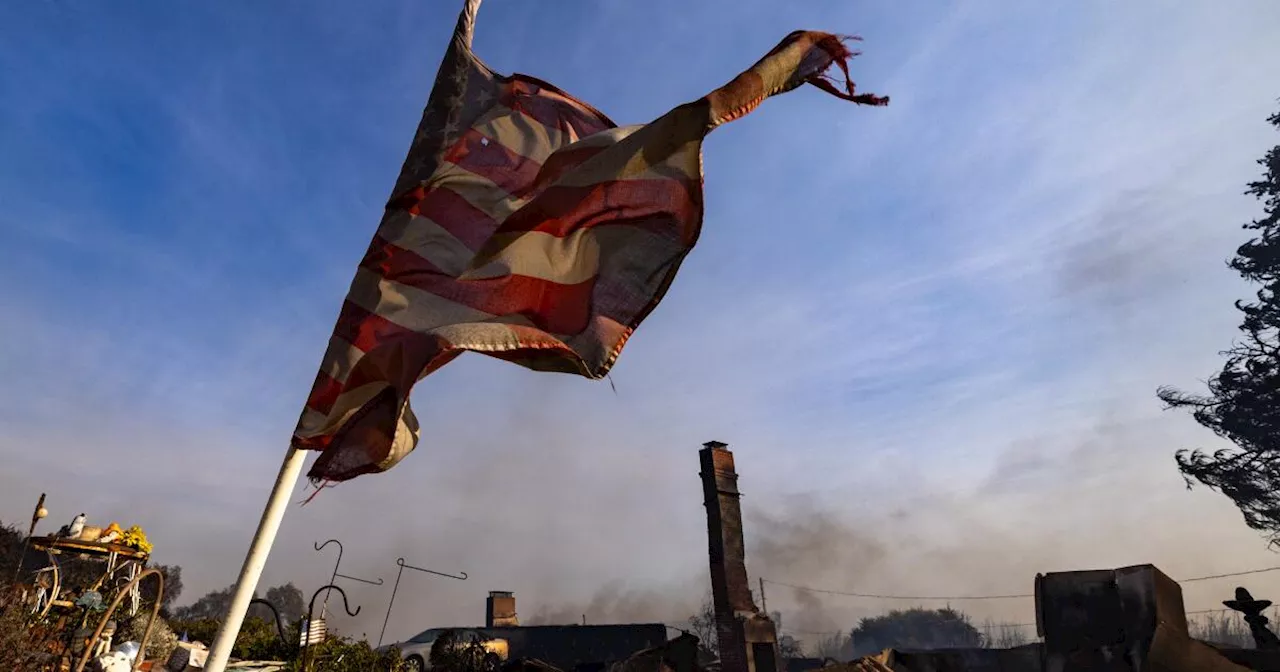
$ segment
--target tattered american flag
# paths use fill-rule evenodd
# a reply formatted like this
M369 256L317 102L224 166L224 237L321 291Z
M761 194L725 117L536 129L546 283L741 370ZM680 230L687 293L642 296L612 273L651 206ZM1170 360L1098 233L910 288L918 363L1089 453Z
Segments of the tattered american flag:
M293 439L295 447L322 452L309 474L313 482L340 481L390 468L415 448L420 428L407 402L414 383L465 351L479 352L537 370L573 373L596 379L606 376L632 332L660 301L698 237L703 216L701 144L708 131L752 111L764 98L810 83L846 100L881 106L887 99L854 92L846 62L853 54L837 35L795 31L751 68L704 98L678 107L647 125L619 127L595 108L532 76L495 74L474 55L471 42L479 0L466 1L415 138L375 236L356 273ZM844 73L843 87L823 73L834 65Z

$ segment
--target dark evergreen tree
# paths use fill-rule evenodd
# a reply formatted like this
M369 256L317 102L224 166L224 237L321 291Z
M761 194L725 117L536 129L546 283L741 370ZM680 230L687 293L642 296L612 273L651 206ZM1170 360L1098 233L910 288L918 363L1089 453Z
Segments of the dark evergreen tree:
M1214 452L1179 450L1175 458L1190 488L1195 480L1233 499L1250 527L1270 534L1272 543L1280 543L1280 317L1280 147L1276 145L1258 163L1265 169L1261 180L1250 183L1246 192L1263 202L1263 217L1243 226L1255 236L1240 247L1228 265L1248 281L1260 285L1252 301L1237 301L1236 306L1243 315L1240 339L1223 354L1226 360L1221 371L1207 382L1207 394L1191 394L1165 387L1157 393L1169 408L1190 409L1197 422L1235 445ZM1280 113L1267 120L1280 130Z
M14 579L14 575L17 570L20 558L23 552L25 535L16 526L0 523L0 587Z
M205 619L221 620L226 614L229 608L234 590L234 584L221 590L212 591L203 596L190 605L174 608L175 619L191 621Z
M172 614L174 604L181 595L183 588L180 566L155 564L151 566L162 574L164 582L164 592L161 607L161 613L166 616ZM145 600L149 602L154 602L157 585L154 579L143 579L141 590Z
M904 610L893 610L886 614L874 617L861 619L851 633L855 655L867 655L889 648L912 650L925 650L947 648L977 648L983 646L984 638L967 615L948 607L940 609L928 609L916 607Z
M222 620L229 609L235 586L231 585L223 589L209 592L190 605L173 608L173 615L177 620L191 621L205 619ZM305 615L307 604L301 591L290 582L267 590L265 599L275 607L286 624L295 622ZM247 613L247 617L260 619L270 624L275 624L275 616L267 607L257 604L252 604ZM255 591L254 598L262 597ZM317 605L317 617L320 609Z
M286 623L291 623L300 619L304 616L308 605L302 592L291 581L283 585L268 589L266 593L266 600L275 606ZM318 605L315 613L319 616L320 610Z

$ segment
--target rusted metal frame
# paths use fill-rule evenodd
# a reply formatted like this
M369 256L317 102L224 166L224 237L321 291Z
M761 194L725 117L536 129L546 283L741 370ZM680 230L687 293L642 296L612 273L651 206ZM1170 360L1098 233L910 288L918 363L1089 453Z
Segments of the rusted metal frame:
M50 572L53 577L53 583L48 592L45 604L36 616L38 618L43 618L47 616L51 610L54 601L61 592L61 569L56 558L57 553L49 548L46 552L50 561Z
M90 640L86 643L85 648L73 672L83 672L93 650L107 623L127 594L146 577L154 575L158 583L157 595L153 609L139 645L139 649L130 670L136 672L144 661L147 644L149 640L163 599L164 589L164 576L158 569L150 568L141 572L128 583L116 596L102 617Z

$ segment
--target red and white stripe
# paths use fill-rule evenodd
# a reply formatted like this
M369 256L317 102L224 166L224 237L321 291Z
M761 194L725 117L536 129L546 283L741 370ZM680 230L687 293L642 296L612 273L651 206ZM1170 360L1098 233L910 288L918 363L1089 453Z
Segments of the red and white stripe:
M816 79L831 65L851 55L835 37L819 33L795 33L749 71L704 98L679 107L648 125L620 128L590 106L535 78L496 76L471 53L468 16L465 10L418 136L429 140L415 145L379 229L357 271L293 440L299 447L323 451L310 474L313 479L338 481L391 467L417 444L417 424L407 403L413 383L464 351L480 352L539 370L568 372L599 379L609 371L629 336L660 300L699 234L702 217L701 141L710 130L753 109L764 98ZM444 138L430 126L444 117ZM428 175L410 174L425 165Z

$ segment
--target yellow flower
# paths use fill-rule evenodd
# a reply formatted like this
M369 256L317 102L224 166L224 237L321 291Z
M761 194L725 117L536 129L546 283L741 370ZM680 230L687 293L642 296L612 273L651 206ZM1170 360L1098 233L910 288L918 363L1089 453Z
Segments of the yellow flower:
M125 545L136 549L145 553L151 553L153 547L147 538L144 531L138 526L134 525L127 529L122 536L121 542Z

